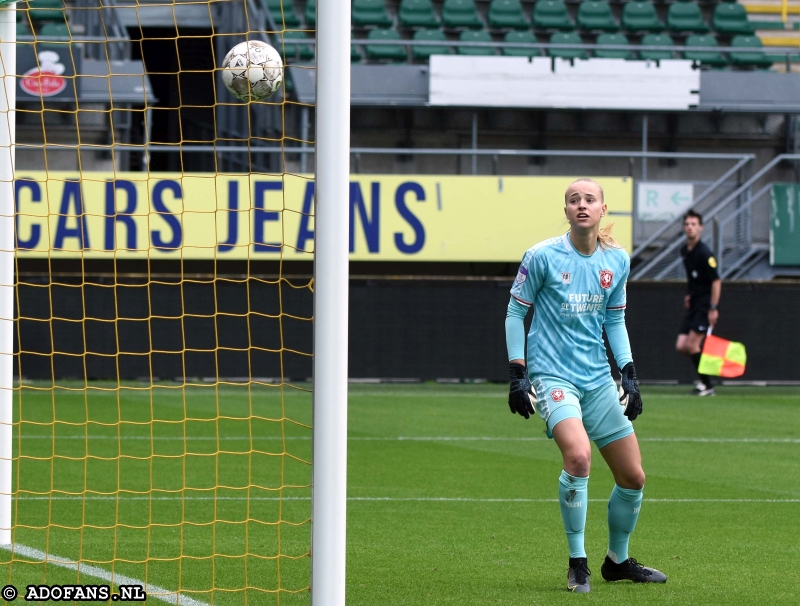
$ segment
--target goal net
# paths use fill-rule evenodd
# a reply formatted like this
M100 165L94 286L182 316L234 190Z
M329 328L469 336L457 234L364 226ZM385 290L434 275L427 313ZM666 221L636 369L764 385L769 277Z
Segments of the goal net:
M311 489L311 398L313 199L307 111L282 89L264 101L241 102L227 91L218 73L227 50L248 39L268 42L283 54L289 85L291 68L311 69L307 49L285 43L293 37L315 39L307 16L291 22L254 0L178 3L74 0L32 0L0 6L5 32L16 31L16 59L1 35L6 87L0 108L2 191L12 196L0 225L17 233L0 235L0 248L14 265L2 291L13 291L13 376L3 382L2 426L4 475L0 498L9 510L0 551L0 575L17 589L72 601L97 591L147 593L147 599L179 604L296 604L309 602ZM0 320L10 326L4 358L12 359L11 311Z

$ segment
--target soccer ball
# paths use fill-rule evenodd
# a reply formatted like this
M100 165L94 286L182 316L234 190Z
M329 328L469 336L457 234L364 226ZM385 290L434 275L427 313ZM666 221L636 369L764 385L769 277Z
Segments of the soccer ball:
M230 50L223 61L222 70L222 78L226 87L234 96L243 101L261 101L267 99L279 89L283 81L283 62L277 50L271 46L259 40L252 40L238 44Z

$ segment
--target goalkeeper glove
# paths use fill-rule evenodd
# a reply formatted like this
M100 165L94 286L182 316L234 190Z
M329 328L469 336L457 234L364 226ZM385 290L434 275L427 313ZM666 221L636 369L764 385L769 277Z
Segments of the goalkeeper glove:
M642 402L635 370L632 362L630 362L621 369L621 389L619 397L620 404L625 407L624 415L631 421L634 421L642 412Z
M510 383L510 388L508 402L511 412L520 415L529 420L531 414L535 414L535 410L534 406L536 395L528 377L526 367L517 363L509 363Z

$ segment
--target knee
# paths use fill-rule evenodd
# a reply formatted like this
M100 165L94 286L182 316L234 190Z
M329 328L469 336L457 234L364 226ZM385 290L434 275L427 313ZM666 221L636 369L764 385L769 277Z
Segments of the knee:
M634 490L640 490L644 488L646 477L644 471L640 467L636 470L632 470L625 474L624 477L617 479L617 484L622 488Z
M589 451L578 450L564 455L564 469L571 475L578 477L586 477L590 475L591 459L591 452Z

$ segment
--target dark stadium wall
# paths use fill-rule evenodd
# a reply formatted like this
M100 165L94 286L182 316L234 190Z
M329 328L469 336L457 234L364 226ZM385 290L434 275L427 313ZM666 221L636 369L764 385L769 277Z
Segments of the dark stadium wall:
M73 285L21 284L18 290L19 309L25 310L18 324L19 368L24 379L142 379L152 377L164 380L216 377L287 377L299 381L311 375L312 300L306 279L284 281L281 286L256 279L210 283L201 280L170 283L153 277L149 285L77 284ZM352 280L350 292L350 376L355 378L432 379L436 378L506 380L506 356L503 326L510 282L493 280L413 280ZM745 381L800 381L800 317L797 313L800 283L726 283L723 289L717 335L746 344L749 358ZM682 314L683 283L631 283L628 288L627 322L638 373L643 381L692 381L690 361L674 353L674 343Z

